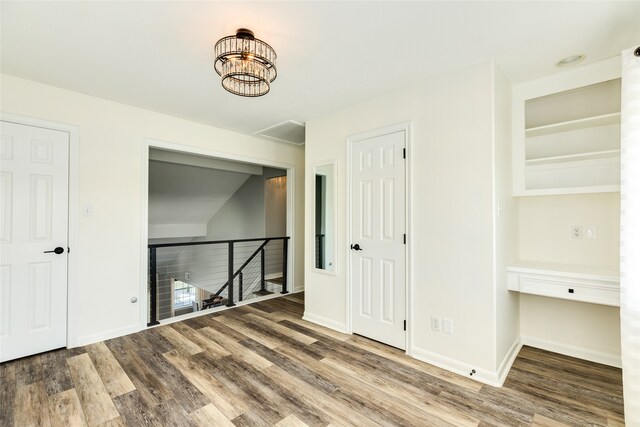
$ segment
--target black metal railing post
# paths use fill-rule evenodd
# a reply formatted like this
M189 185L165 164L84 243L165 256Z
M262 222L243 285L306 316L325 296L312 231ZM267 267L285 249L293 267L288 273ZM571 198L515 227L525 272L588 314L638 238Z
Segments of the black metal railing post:
M261 250L261 292L265 292L266 290L265 269L265 252L264 248L262 249Z
M148 326L151 326L159 324L157 317L157 256L156 249L157 248L153 247L149 249L150 258L149 256L150 282L150 314Z
M244 274L248 274L250 284L254 284L256 279L260 281L260 291L253 294L260 295L266 295L274 293L267 290L266 269L266 263L271 259L271 254L267 254L265 248L270 241L283 240L282 257L282 294L288 293L288 242L290 238L286 236L278 237L258 238L227 240L188 242L153 244L148 245L149 253L149 266L148 297L149 303L148 326L160 324L158 317L158 309L161 302L158 297L159 285L158 270L163 271L167 270L166 254L158 263L157 254L157 248L197 247L203 245L228 245L228 269L227 280L210 298L202 300L202 309L220 306L223 300L222 293L227 289L228 296L226 306L233 307L237 301L244 301ZM248 258L245 253L239 255L244 262L239 268L235 268L234 255L235 243L261 242ZM244 271L259 254L260 256L260 271L258 274L255 264ZM234 280L239 276L239 298L234 297ZM216 268L224 268L224 261L220 260L220 264L216 263ZM240 246L241 251L248 247ZM223 273L218 269L216 274Z
M228 244L228 301L227 306L231 307L235 306L233 296L234 266L234 242L230 241Z
M282 273L283 277L282 278L282 294L287 294L288 292L287 287L288 255L288 238L286 237L282 239L283 241L283 261L282 259L283 264L282 269L283 267Z

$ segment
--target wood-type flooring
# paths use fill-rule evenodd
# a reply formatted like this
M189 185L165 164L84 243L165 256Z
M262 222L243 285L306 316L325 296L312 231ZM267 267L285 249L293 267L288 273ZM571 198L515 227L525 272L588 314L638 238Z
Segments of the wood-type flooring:
M0 426L314 426L530 426L623 426L621 370L527 347L521 349L503 388L494 388L407 357L403 352L358 336L345 335L302 320L303 293L286 296L222 311L79 348L55 351L0 364Z

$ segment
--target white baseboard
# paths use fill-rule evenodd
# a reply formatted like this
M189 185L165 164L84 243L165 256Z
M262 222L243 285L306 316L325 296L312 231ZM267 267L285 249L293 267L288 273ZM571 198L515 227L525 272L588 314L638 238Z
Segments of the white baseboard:
M497 371L491 371L475 367L466 363L419 348L413 347L412 352L412 356L419 360L441 368L492 386L498 387L501 386L499 376ZM476 371L471 375L472 370Z
M337 331L343 333L348 333L346 329L346 324L338 322L334 320L315 314L305 311L303 315L302 319Z
M529 336L521 336L521 344L565 355L620 368L622 367L620 356L596 351L566 344L550 341Z
M497 371L498 376L499 386L502 386L517 356L523 345L520 339L518 337L512 345L500 364Z
M140 325L136 324L121 328L111 330L89 335L78 337L73 344L68 347L78 347L88 345L107 340L127 335L141 331L143 329Z

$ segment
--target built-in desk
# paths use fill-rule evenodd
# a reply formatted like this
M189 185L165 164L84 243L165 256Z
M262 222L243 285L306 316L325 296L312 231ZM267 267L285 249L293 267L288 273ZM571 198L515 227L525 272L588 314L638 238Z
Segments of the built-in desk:
M570 265L519 261L507 268L508 290L529 294L619 307L620 303L619 274L618 269Z

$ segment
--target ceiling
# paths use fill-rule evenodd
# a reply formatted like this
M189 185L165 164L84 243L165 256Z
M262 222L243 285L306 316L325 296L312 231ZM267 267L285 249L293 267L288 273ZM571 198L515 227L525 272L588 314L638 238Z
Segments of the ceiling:
M0 5L0 69L4 73L248 134L287 120L304 121L371 99L382 93L441 76L494 57L513 83L556 72L554 65L560 58L579 53L587 54L586 63L610 57L640 41L640 1L563 2L478 1L466 2L400 2L396 1L356 2L307 1L303 2L189 2L185 1L39 2L2 1ZM260 98L242 98L225 92L213 67L213 46L220 37L233 34L238 27L246 27L275 48L278 55L278 76L269 94Z

